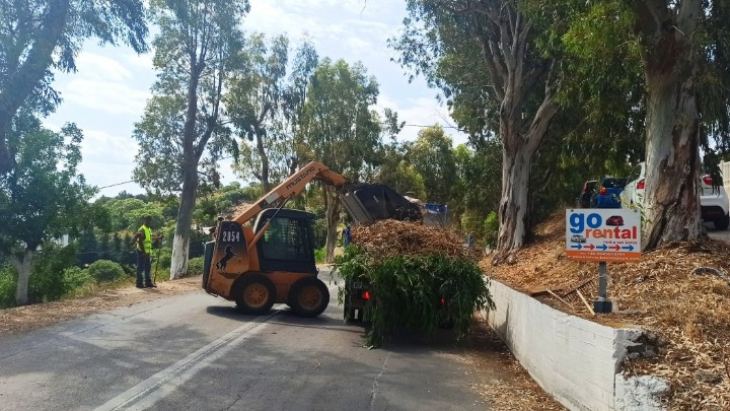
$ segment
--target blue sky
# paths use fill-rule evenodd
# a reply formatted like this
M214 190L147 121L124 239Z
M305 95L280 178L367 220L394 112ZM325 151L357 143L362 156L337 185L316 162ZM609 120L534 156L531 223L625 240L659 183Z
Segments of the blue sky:
M428 88L422 78L410 83L399 65L390 60L396 53L387 47L387 39L398 34L406 13L404 1L384 0L250 0L251 12L242 23L244 30L264 33L270 36L284 33L289 36L291 46L295 47L306 38L314 43L320 57L341 58L350 62L361 61L377 79L380 85L379 108L389 107L397 111L401 119L409 124L420 125L437 123L449 125L454 123L444 106L436 102L436 91ZM81 171L91 185L104 186L130 180L137 148L131 136L134 124L141 117L155 74L152 68L152 53L138 55L126 47L99 47L94 41L88 42L78 57L78 72L71 74L58 74L54 85L62 94L63 102L56 112L45 120L49 127L56 129L66 122L75 122L84 130L85 138L82 149L83 159ZM135 184L126 184L102 190L101 194L113 195L122 190L137 193L143 190ZM406 127L399 138L406 140L413 139L418 131L418 127ZM221 169L224 181L234 180L229 164L222 164ZM464 135L453 135L456 143L465 142Z

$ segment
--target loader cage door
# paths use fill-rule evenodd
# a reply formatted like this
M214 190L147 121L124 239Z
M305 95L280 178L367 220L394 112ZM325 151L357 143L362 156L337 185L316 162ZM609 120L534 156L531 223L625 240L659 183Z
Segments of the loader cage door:
M268 229L257 245L259 256L260 269L264 272L283 271L302 273L317 273L314 256L312 222L314 215L302 211L283 209L273 219ZM262 212L256 222L255 227L257 232L269 221L277 210L269 209Z

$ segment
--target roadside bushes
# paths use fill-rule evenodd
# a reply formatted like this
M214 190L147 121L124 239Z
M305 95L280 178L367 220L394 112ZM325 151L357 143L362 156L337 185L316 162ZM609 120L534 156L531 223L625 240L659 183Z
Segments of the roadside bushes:
M90 265L87 270L90 277L99 282L108 282L117 280L125 276L125 273L123 269L118 263L108 260L98 260Z
M337 261L337 269L340 275L347 280L358 280L369 284L373 297L365 311L365 322L371 323L366 335L368 345L379 346L399 327L431 335L440 325L453 325L460 337L468 331L475 311L493 305L488 289L488 281L474 261L464 258L434 254L430 255L398 255L385 257L368 254L359 246L351 246Z
M204 265L204 257L197 257L189 259L188 263L188 267L187 271L186 276L191 276L200 275L203 273Z
M15 297L17 274L14 268L9 264L0 264L0 308L5 308L15 306Z

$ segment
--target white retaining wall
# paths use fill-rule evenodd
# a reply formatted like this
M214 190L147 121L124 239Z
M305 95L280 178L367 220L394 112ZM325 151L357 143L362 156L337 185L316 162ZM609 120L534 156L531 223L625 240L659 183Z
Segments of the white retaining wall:
M491 326L507 344L517 359L539 385L563 405L572 410L662 410L655 395L669 387L663 381L649 376L625 378L619 373L620 366L629 346L636 345L633 341L641 335L643 331L636 329L617 329L599 324L561 312L531 297L492 280L489 286L496 308L483 313Z

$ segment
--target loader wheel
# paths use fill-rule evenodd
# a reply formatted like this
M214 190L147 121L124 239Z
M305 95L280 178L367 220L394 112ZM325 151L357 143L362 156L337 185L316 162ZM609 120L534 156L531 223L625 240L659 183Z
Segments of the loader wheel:
M328 305L330 297L329 291L326 285L320 280L314 277L307 277L298 281L292 285L289 295L289 304L294 312L298 315L305 317L315 317L322 313Z
M235 298L238 310L247 314L264 314L269 312L275 301L276 291L275 287L271 280L260 274L248 274L241 278L237 283L235 287Z

